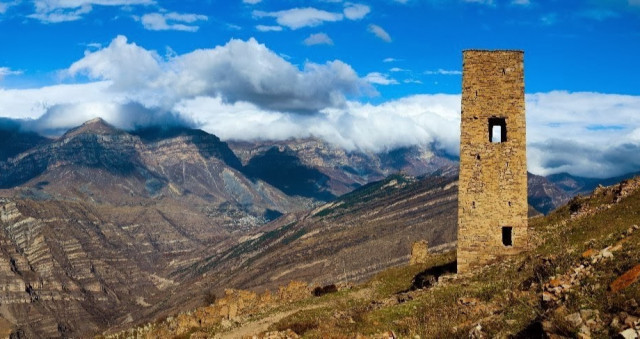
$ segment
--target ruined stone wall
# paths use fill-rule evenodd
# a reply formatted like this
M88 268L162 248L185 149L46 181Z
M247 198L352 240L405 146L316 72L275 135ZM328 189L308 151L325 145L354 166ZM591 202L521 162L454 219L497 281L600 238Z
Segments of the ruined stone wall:
M528 204L527 199L526 135L523 57L523 51L492 51L468 50L463 52L463 76L458 222L458 243L457 256L459 273L463 273L477 266L491 262L502 256L518 253L528 248L527 223ZM491 142L489 135L491 118L504 119L506 126L506 141L498 143ZM511 236L512 246L503 245L503 227L512 227Z

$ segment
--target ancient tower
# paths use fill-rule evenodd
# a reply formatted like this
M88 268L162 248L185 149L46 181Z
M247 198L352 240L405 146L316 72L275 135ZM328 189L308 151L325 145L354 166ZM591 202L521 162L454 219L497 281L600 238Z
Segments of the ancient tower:
M463 52L463 69L460 162L458 212L457 268L459 273L467 272L473 268L496 260L503 256L512 255L528 249L527 224L528 209L527 194L526 135L523 57L523 51L506 51L468 50Z

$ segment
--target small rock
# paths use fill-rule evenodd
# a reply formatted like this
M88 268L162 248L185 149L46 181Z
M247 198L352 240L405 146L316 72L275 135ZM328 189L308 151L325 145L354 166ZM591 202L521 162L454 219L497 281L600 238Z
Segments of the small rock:
M623 331L619 333L619 336L625 339L637 339L639 336L639 332L634 329L630 328L628 329Z
M614 316L609 326L614 329L619 330L621 328L621 324L620 319L616 316Z
M624 324L629 327L634 327L637 322L638 322L638 318L634 316L628 315L624 320Z
M585 338L583 339L591 338L591 332L588 326L584 325L583 324L580 328L578 336L580 338Z
M597 254L596 250L592 249L589 249L582 253L582 257L585 258L590 258L596 255Z
M549 302L554 300L555 298L551 293L547 292L543 292L542 294L542 298L544 302Z
M553 287L557 287L561 285L563 283L558 279L552 279L549 283L550 286Z
M593 330L597 330L601 328L598 323L595 319L590 319L586 321L585 324L589 329Z
M613 254L608 250L610 249L605 248L600 252L600 256L603 258L613 258Z
M478 323L474 328L473 327L469 333L469 338L472 339L481 339L486 338L485 334L482 331L482 326Z
M595 315L599 314L599 312L598 310L586 309L582 309L581 311L580 309L580 314L583 321L585 321L594 318Z
M381 338L386 339L396 339L397 337L393 331L388 331L381 334Z
M469 306L475 306L478 302L479 301L477 298L461 297L463 298L459 298L458 302L460 305Z
M640 264L634 267L622 275L610 284L610 290L615 293L623 289L636 282L640 277Z
M577 312L569 315L564 318L567 321L576 328L578 328L582 323L582 319L579 312Z
M634 230L638 230L640 227L637 225L632 225L632 227Z

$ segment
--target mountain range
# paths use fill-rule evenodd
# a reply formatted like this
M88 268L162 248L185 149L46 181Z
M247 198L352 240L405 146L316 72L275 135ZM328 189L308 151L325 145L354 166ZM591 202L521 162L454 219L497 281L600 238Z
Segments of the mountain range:
M428 240L432 246L444 250L455 245L457 203L457 160L426 145L402 148L381 153L345 150L318 139L297 139L284 141L226 142L204 131L181 127L149 127L132 131L120 130L97 118L52 139L22 131L14 124L0 123L0 206L0 279L3 283L0 331L6 322L7 331L34 337L86 336L199 306L210 294L219 294L226 286L259 289L272 288L296 278L319 284L361 280L407 259L411 242L417 238ZM573 195L594 189L602 181L563 175L545 177L529 175L529 200L534 209L545 214L569 200Z

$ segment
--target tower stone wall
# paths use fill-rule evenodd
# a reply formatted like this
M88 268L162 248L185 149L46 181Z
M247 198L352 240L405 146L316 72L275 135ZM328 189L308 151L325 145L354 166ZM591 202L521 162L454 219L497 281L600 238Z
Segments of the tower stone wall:
M528 248L527 221L528 213L527 192L526 135L523 51L504 51L468 50L463 52L463 65L461 131L457 255L458 272L463 273L482 265L498 260L504 256L516 254Z

